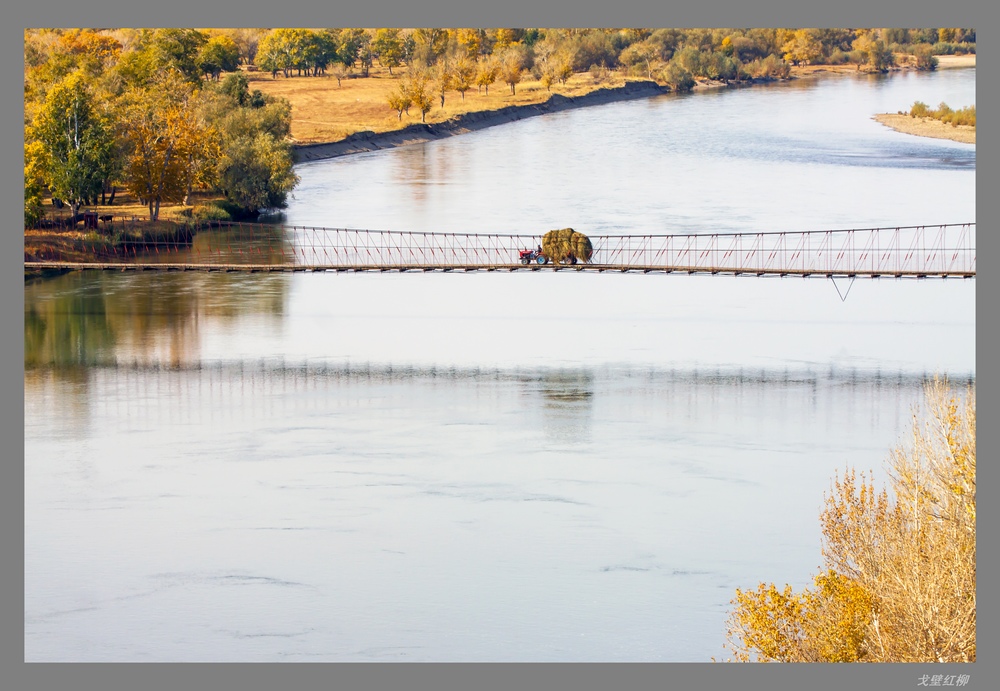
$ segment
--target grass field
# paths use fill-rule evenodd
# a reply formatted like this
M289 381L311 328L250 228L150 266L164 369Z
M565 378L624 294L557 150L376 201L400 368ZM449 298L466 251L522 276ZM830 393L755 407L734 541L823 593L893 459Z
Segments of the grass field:
M368 78L343 79L340 86L334 76L275 78L258 72L249 74L252 89L288 99L292 105L292 137L297 144L305 144L338 141L355 132L367 130L378 132L392 131L421 121L419 110L413 107L399 119L397 112L388 105L387 98L400 84L399 75L406 71L396 68L391 77L385 69L373 67ZM553 94L575 97L601 88L621 86L626 80L613 72L608 80L598 81L588 73L573 74L566 84L553 84L549 92L540 81L529 78L517 85L514 95L507 84L500 82L490 85L488 95L474 87L466 92L464 100L457 91L446 91L444 108L440 107L439 94L434 101L434 106L425 118L427 123L438 123L462 113L493 110L507 106L542 103Z

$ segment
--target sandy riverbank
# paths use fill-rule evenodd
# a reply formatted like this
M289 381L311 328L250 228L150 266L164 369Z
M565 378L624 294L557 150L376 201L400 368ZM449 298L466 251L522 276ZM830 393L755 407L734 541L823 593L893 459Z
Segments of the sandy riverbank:
M976 144L976 128L963 125L953 126L931 118L913 118L908 115L896 114L877 114L872 117L880 123L898 132L920 136L952 140L958 142Z

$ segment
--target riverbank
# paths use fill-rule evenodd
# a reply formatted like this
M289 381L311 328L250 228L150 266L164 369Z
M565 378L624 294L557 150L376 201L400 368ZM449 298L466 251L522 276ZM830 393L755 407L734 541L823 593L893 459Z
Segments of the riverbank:
M873 115L873 119L882 124L898 132L919 136L943 139L972 144L976 144L976 128L965 125L954 126L929 117L914 118L908 115L886 113Z
M511 105L492 110L475 111L461 114L439 123L415 123L398 130L384 132L364 131L355 133L339 141L325 143L298 145L293 148L296 161L301 162L326 159L352 154L432 141L544 114L583 107L642 98L669 93L669 88L652 81L630 81L619 87L602 88L574 97L554 94L544 102L521 105Z

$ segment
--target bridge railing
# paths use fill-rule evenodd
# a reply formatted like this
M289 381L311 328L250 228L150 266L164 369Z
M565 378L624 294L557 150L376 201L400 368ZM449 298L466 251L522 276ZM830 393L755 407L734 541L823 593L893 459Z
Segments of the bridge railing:
M664 270L731 273L868 274L974 273L976 258L975 224L796 232L668 235L590 235L594 249L590 265L625 270ZM305 265L397 267L434 267L505 266L517 264L519 251L541 245L541 235L528 235L398 232L292 227L288 231L295 263Z
M976 266L975 223L928 226L789 232L634 235L589 235L594 249L589 265L600 269L720 273L830 275L975 275ZM271 265L355 269L422 268L426 269L519 267L518 252L541 245L542 235L464 233L408 232L234 223L223 223L210 230L133 240L117 244L98 238L92 252L106 262L179 263L193 265Z

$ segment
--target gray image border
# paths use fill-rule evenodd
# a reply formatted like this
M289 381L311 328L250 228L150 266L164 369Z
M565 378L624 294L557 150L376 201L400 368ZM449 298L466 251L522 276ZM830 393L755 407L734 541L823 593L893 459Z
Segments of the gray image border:
M146 689L367 689L419 688L440 689L916 689L921 674L970 674L969 689L988 688L996 675L996 619L989 599L978 603L979 662L963 665L757 665L697 664L390 664L24 664L24 474L23 339L10 328L0 330L2 458L0 465L0 531L6 556L0 567L0 677L5 688L23 690L99 689L108 691ZM985 0L941 2L894 0L877 2L797 3L790 0L710 0L673 6L650 0L631 0L599 4L592 0L506 0L495 5L447 0L371 0L351 5L313 0L272 3L230 0L209 3L186 0L138 5L122 0L40 0L4 10L0 51L4 59L2 110L3 207L19 218L18 161L23 159L23 104L20 100L23 30L30 27L159 26L657 26L964 26L978 29L977 60L986 60L987 79L977 81L977 98L986 97L977 151L977 206L987 219L997 217L996 187L982 182L996 177L996 12L988 12ZM5 322L15 323L24 301L19 229L11 227L0 234L3 289L0 293ZM979 534L980 594L991 592L996 576L995 534ZM977 361L977 397L987 410L996 410L995 373L987 357L985 371ZM995 342L997 325L977 305L977 347ZM977 303L989 306L998 286L989 273L977 280ZM989 224L977 237L987 256L993 256L996 240ZM979 481L995 487L994 468L990 464L979 468ZM979 445L996 450L996 437L988 424ZM992 501L980 507L980 524L991 525Z

